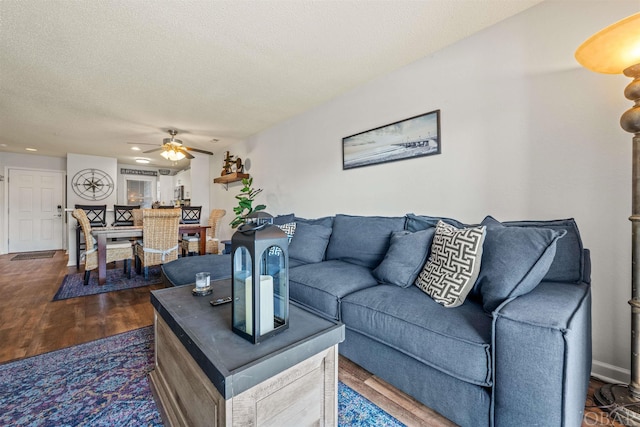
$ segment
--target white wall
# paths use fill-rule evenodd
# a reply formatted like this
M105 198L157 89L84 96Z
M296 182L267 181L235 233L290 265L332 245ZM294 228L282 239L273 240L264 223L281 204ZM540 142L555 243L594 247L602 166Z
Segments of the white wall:
M117 160L114 158L71 153L67 153L67 158L67 220L68 252L69 256L68 263L69 266L76 266L76 227L77 221L72 217L70 211L74 208L76 204L87 205L106 205L108 209L113 210L113 205L118 203L117 195L118 177ZM113 190L107 197L97 200L88 200L76 194L72 188L72 182L75 175L79 172L86 169L97 169L105 173L110 176L114 186ZM113 215L110 211L106 217L107 224L113 223ZM97 197L103 197L102 194Z
M210 211L209 188L212 184L212 180L210 176L210 168L211 156L207 155L197 154L190 161L190 184L189 195L191 206L201 206L201 223L206 224L208 221Z
M365 85L295 118L258 134L229 150L250 161L254 185L265 190L259 201L266 203L271 214L294 212L303 218L344 213L368 215L402 215L408 212L455 217L468 223L480 222L488 213L500 220L576 218L585 246L592 250L594 373L627 381L629 363L630 317L627 302L630 295L630 255L631 137L618 126L619 115L632 105L623 97L626 77L595 74L580 67L572 56L579 45L594 32L637 11L638 1L596 1L562 2L546 2L400 70ZM441 110L442 155L438 155L343 171L340 141L343 137L437 109ZM221 185L211 185L211 206L227 209L222 235L227 239L232 233L228 226L240 183L231 184L228 191ZM225 153L218 151L215 158L220 161Z

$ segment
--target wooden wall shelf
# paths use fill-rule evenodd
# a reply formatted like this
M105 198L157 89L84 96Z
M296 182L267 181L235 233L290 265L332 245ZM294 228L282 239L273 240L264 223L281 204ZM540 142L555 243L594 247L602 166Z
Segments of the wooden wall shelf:
M218 183L227 184L231 182L241 181L243 179L248 178L251 176L248 174L235 172L230 174L224 175L214 179L214 183Z
M225 185L225 189L228 190L228 184L232 182L240 181L243 179L248 178L251 176L248 174L235 172L230 174L229 174L218 177L213 180L214 183L218 183L223 184Z

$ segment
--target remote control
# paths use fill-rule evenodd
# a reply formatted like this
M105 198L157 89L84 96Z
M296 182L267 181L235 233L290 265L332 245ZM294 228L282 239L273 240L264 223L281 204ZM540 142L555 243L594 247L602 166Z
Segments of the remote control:
M213 300L209 301L211 305L215 306L228 303L232 301L232 298L229 296L226 297Z

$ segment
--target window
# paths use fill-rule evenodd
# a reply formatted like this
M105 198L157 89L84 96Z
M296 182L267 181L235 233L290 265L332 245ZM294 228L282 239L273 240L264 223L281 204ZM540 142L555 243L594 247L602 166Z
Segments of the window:
M143 208L151 208L153 201L153 181L135 180L126 179L127 195L127 204L132 205L139 205Z

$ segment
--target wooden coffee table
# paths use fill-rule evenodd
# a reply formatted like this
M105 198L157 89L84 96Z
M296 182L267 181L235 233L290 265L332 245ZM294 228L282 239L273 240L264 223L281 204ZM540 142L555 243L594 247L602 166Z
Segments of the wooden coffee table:
M231 304L210 306L210 300L230 295L230 279L212 282L213 294L205 297L192 296L193 285L151 291L151 301L155 309L155 368L149 375L153 392L165 424L175 426L293 426L306 425L337 426L337 387L338 343L344 341L344 325L321 317L308 311L294 303L290 303L290 325L288 329L269 339L255 345L233 333L231 329Z

